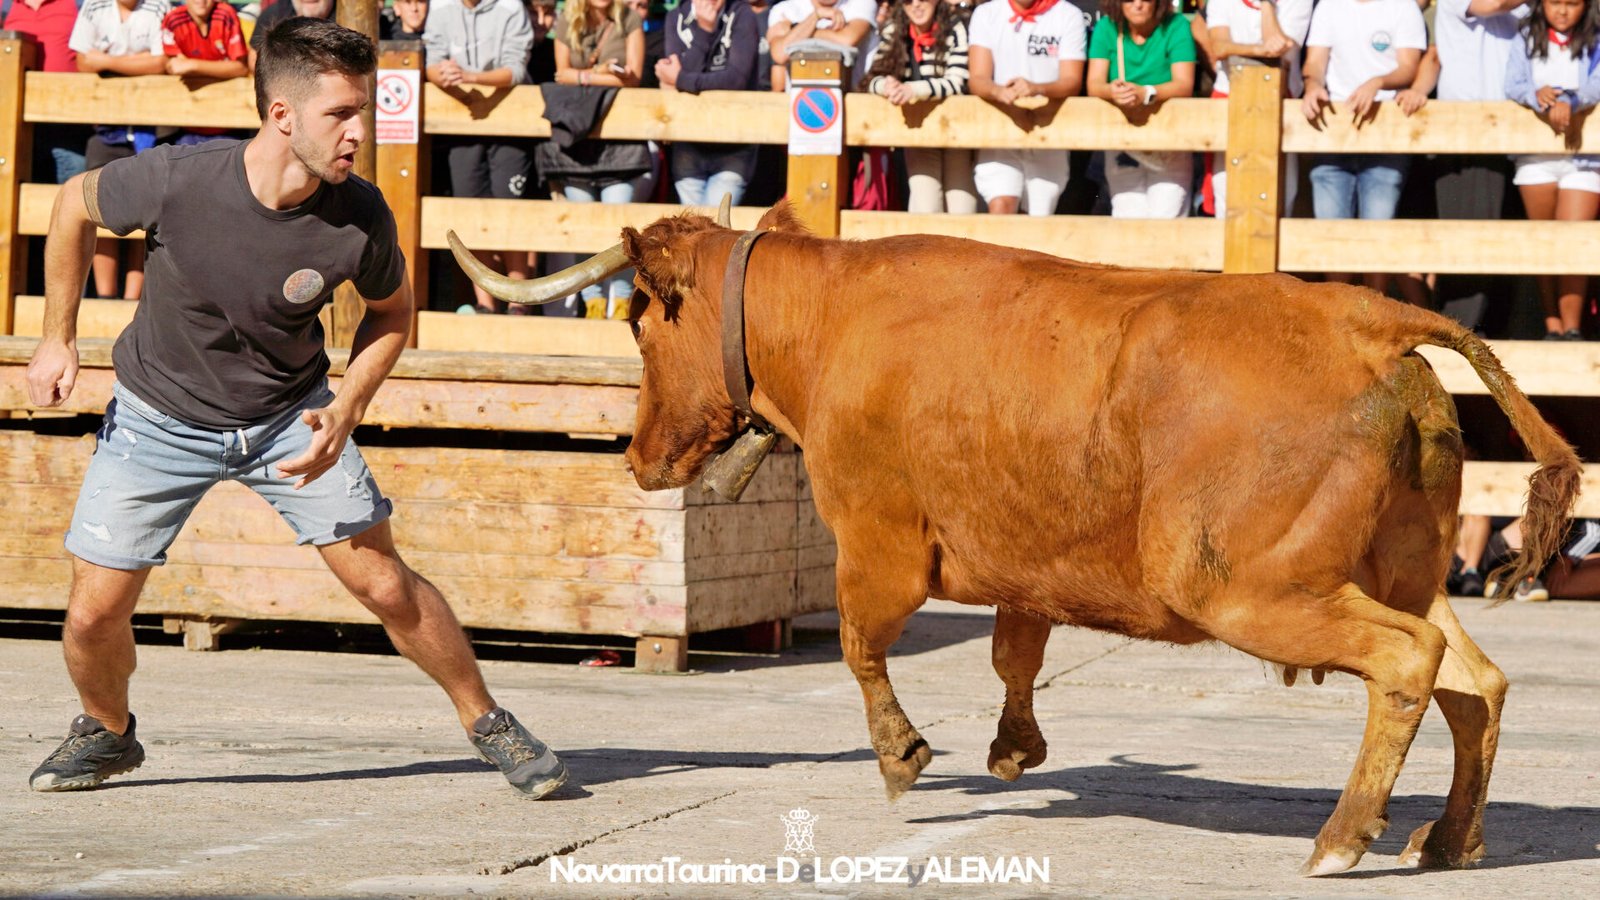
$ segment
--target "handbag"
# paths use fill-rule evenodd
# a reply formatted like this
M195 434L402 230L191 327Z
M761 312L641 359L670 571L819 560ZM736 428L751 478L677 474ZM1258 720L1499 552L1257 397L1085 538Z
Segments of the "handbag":
M870 147L864 149L858 162L852 184L850 208L855 210L886 211L899 209L896 194L896 180L892 178L892 157L888 148Z

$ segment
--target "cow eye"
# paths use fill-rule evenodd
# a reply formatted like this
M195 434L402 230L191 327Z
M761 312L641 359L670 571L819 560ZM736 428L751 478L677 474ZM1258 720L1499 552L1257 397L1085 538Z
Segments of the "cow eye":
M636 340L640 337L641 329L640 322L637 320L630 320L629 323L631 331Z

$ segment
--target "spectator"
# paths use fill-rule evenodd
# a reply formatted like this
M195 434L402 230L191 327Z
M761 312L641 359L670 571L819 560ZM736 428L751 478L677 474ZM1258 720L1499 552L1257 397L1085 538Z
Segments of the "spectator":
M1084 17L1076 7L1053 0L990 0L973 11L969 25L970 92L1003 108L1013 107L1021 100L1035 96L1058 101L1079 93L1083 83L1086 37ZM974 181L991 214L1015 214L1024 205L1031 216L1051 216L1069 177L1068 151L1048 149L1026 150L990 148L977 151Z
M1216 72L1212 98L1226 98L1229 91L1228 57L1241 56L1284 62L1286 97L1297 98L1302 94L1301 51L1309 29L1313 5L1311 0L1279 0L1277 4L1255 0L1210 0L1205 8ZM1220 219L1226 217L1226 193L1227 175L1224 154L1219 152L1206 159L1212 177L1206 188L1207 199L1204 210ZM1283 157L1283 210L1293 209L1298 177L1298 155L1286 153Z
M1333 103L1345 103L1357 127L1375 113L1377 102L1393 98L1396 90L1411 86L1427 43L1425 23L1415 0L1321 0L1313 13L1304 68L1303 113L1314 126L1328 113L1339 114ZM1315 217L1328 219L1351 218L1386 220L1394 218L1410 157L1398 154L1324 155L1313 157L1311 177ZM1384 273L1367 274L1366 285L1382 292L1389 278ZM1353 276L1331 272L1328 280L1352 282Z
M645 38L641 17L620 0L568 0L554 32L558 84L609 87L632 87L639 84L645 60ZM621 204L632 203L635 197L648 197L655 183L653 171L647 168L624 177L613 173L582 174L569 171L546 176L559 181L562 196L570 202ZM586 317L598 318L625 314L632 291L631 270L623 270L602 285L592 285L582 291Z
M533 32L533 42L528 67L528 83L536 85L554 81L556 77L555 52L551 32L555 25L557 13L555 0L530 0L528 9Z
M332 20L336 14L336 0L277 0L270 5L263 7L258 15L255 26L248 40L250 70L254 73L258 53L267 33L278 24L287 19L297 16Z
M655 64L655 74L664 89L695 93L705 90L752 90L756 88L759 41L755 14L743 0L692 0L681 4L668 16L665 41L666 57ZM692 206L717 206L725 195L738 205L752 176L757 154L757 145L717 144L679 141L671 146L670 168L680 203Z
M898 106L966 93L968 78L968 36L962 11L950 0L907 0L895 5L882 31L882 41L866 77L866 89ZM973 179L973 154L968 148L907 148L904 152L910 192L908 211L915 213L975 213L977 200Z
M75 54L68 45L79 12L74 0L13 0L0 25L3 30L15 31L34 39L38 47L34 68L46 72L77 72ZM82 172L85 164L84 150L91 131L85 126L40 123L34 127L33 144L34 178L60 184Z
M1175 14L1172 6L1157 0L1106 0L1106 15L1095 26L1089 48L1088 95L1113 103L1133 122L1144 122L1155 105L1172 98L1192 96L1197 52L1188 18ZM1188 215L1190 186L1193 179L1193 154L1185 152L1108 151L1105 167L1111 198L1111 214L1118 218L1180 218Z
M1600 519L1578 519L1571 523L1564 548L1545 571L1543 579L1551 596L1564 599L1600 599L1600 551Z
M864 71L863 52L868 36L874 29L877 13L877 3L873 0L781 0L770 9L767 36L773 65L771 80L773 91L787 90L787 64L792 51L804 42L817 41L843 48L852 74L843 80L847 86L856 82L855 72Z
M383 10L379 20L380 40L407 40L418 41L423 39L430 0L393 0L392 6Z
M526 81L534 31L522 0L434 0L430 3L424 29L427 80L443 89L459 93L466 84L506 89ZM525 146L513 140L464 138L445 143L452 196L470 198L523 199L532 173L532 162ZM529 259L527 252L497 254L492 251L475 251L487 265L498 265L511 278L527 278ZM462 305L457 312L497 313L504 310L502 303L474 285L475 305Z
M166 0L87 0L76 19L69 41L79 71L107 75L147 75L163 73L166 64L161 52L162 21L169 9ZM138 299L143 288L144 247L137 242L102 237L95 242L92 272L97 295L103 298L118 297L119 258L126 249L127 275L119 295L126 299ZM99 169L114 160L128 158L155 145L155 128L123 125L96 125L85 147L86 170Z
M1543 0L1533 6L1523 26L1523 38L1509 56L1505 84L1507 97L1538 112L1556 133L1567 135L1575 114L1593 107L1600 98L1600 76L1596 56L1600 25L1595 0ZM1600 209L1600 155L1527 155L1517 157L1514 182L1519 188L1529 220L1591 221ZM1580 327L1587 286L1586 275L1541 275L1538 281L1545 314L1546 340L1583 340Z
M173 75L211 79L225 79L246 76L248 72L248 50L243 37L241 22L232 6L220 0L185 0L184 5L169 12L163 22L162 48L166 58L166 71ZM226 129L190 127L176 142L182 144L195 144L227 135Z
M770 43L768 36L770 21L771 4L766 0L746 0L755 15L759 38L757 73L758 91L772 91L772 72L774 65L772 59Z

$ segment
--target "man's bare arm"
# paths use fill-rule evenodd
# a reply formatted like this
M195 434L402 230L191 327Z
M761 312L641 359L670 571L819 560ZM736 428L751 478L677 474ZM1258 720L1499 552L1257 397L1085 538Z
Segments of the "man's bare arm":
M42 338L30 362L27 376L31 403L43 407L58 406L70 396L78 373L77 323L82 294L94 248L97 224L100 219L97 194L100 170L71 177L57 193L45 249L46 295Z

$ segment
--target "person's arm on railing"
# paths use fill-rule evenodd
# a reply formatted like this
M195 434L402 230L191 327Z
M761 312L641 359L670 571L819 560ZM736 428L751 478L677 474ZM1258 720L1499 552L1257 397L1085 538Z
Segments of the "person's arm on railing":
M1524 46L1519 43L1509 54L1504 85L1507 98L1539 112L1544 112L1549 104L1540 99L1541 90L1533 82L1531 61Z
M1010 86L997 84L993 79L994 61L992 51L989 47L972 44L969 48L969 89L971 94L993 103L1008 106L1013 104L1018 97Z
M108 73L129 76L164 74L166 70L166 60L162 55L145 53L115 56L102 51L90 50L76 52L76 63L79 71L89 73Z
M525 12L519 16L514 16L509 20L501 40L495 68L474 72L462 69L462 83L480 85L493 88L512 87L526 82L528 77L528 64L534 39L531 22Z
M1363 121L1373 112L1378 92L1382 90L1399 90L1410 86L1417 74L1422 53L1420 49L1400 47L1396 49L1397 68L1384 75L1373 77L1354 90L1348 99L1354 120L1358 123Z
M941 99L965 93L970 76L968 34L963 23L957 18L946 41L943 75L933 79L917 78L906 84L914 101Z
M71 395L78 374L79 360L76 341L79 307L96 240L96 225L89 212L84 192L84 182L92 176L97 182L100 170L73 176L57 192L45 248L46 295L42 336L28 367L27 378L30 401L38 407L57 407Z
M188 77L209 78L218 80L242 77L248 74L248 67L245 60L204 60L181 56L167 56L165 60L165 70L167 74Z
M1441 69L1436 46L1431 46L1423 55L1419 64L1416 77L1406 89L1397 92L1395 99L1397 104L1408 117L1414 114L1427 104L1429 96L1437 86Z
M1333 112L1333 105L1325 85L1326 70L1330 56L1330 48L1323 46L1309 46L1307 50L1303 66L1304 93L1302 99L1302 110L1308 121L1314 125L1321 124L1325 109Z
M1064 59L1059 62L1058 78L1050 82L1033 82L1019 77L1012 80L1008 85L1018 99L1037 96L1053 100L1061 100L1082 94L1084 79L1085 60L1079 59ZM1189 64L1191 89L1193 64Z

